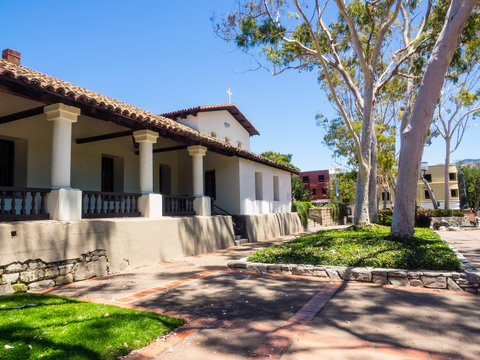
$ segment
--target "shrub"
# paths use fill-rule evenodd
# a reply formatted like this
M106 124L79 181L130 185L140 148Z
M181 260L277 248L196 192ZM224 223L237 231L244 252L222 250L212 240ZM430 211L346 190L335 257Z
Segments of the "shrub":
M392 221L393 211L390 209L386 209L384 210L379 210L378 213L378 224L386 226L391 226Z
M312 206L311 202L301 202L297 201L292 203L292 211L297 212L301 220L302 225L306 228L308 224L308 220L309 210Z

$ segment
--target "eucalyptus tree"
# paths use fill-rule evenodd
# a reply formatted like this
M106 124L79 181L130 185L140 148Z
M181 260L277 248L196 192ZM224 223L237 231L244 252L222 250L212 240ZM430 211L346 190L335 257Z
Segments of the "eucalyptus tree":
M452 82L447 79L441 92L434 117L434 124L438 132L443 138L445 142L445 209L449 209L450 203L449 170L450 160L450 156L458 147L462 141L464 135L472 120L480 116L480 90L479 86L480 74L480 68L478 64L461 76L454 77L455 82Z
M419 35L405 45L398 43L396 34L402 27L394 26L403 5L401 0L369 1L353 0L347 4L344 0L333 0L339 16L327 25L324 19L324 14L329 0L322 4L317 0L308 0L300 2L296 0L257 0L245 1L239 0L237 10L226 14L222 21L216 25L217 34L227 40L234 41L237 46L249 52L258 46L261 56L272 66L267 68L274 74L279 74L288 69L318 71L320 81L328 91L329 96L344 123L354 145L354 151L358 165L354 220L355 224L365 224L376 217L377 161L375 127L375 114L378 95L389 82L397 76L404 63L421 48L424 40ZM341 89L347 89L352 99L349 105L343 102L338 94ZM406 4L410 12L419 9L417 0ZM427 19L431 6L431 1L424 8L423 18ZM355 124L361 124L361 133L355 132ZM425 27L420 27L420 35ZM352 116L355 112L359 117Z
M476 0L452 0L446 13L443 27L432 49L426 65L411 113L402 127L397 189L391 232L392 236L403 237L413 236L414 230L415 204L420 162L428 132L444 81L452 60L459 52L458 44L466 22L476 5Z

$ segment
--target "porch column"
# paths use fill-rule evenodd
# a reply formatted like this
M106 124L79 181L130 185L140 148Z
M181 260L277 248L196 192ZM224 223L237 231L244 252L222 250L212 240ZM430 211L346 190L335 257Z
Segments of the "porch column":
M143 217L156 218L163 216L163 206L162 195L153 193L153 145L158 139L158 133L150 130L139 130L133 132L134 140L140 144L139 150L140 186L140 191L142 194L139 199L139 209Z
M207 149L203 146L199 145L194 145L187 148L190 156L192 156L193 174L193 195L196 197L200 197L204 195L203 172L203 158L206 154Z
M144 194L153 193L153 144L156 143L158 137L158 133L148 130L140 130L132 132L136 142L140 144L139 154L140 158L139 160L140 166L140 192Z
M81 190L71 189L71 155L72 133L72 124L76 122L80 113L80 109L60 103L49 105L44 107L44 111L47 121L52 121L52 139L51 172L51 187L52 189L46 198L46 206L51 219L63 221L77 220L81 219L82 209L82 194Z
M63 188L70 189L71 159L72 125L77 119L80 114L80 109L60 103L50 105L43 107L48 121L53 121L52 138L52 153L51 176L51 186L55 189Z
M207 149L203 146L199 145L194 145L187 148L190 156L192 156L193 174L193 194L195 198L194 201L194 209L197 215L204 216L211 216L211 204L209 196L204 196L204 185L203 162L203 158L206 154Z

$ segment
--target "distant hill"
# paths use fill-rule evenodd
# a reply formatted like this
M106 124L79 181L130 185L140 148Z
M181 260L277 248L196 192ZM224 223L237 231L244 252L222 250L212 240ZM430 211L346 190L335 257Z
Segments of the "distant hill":
M463 165L468 164L475 164L480 162L480 159L464 159L459 162Z

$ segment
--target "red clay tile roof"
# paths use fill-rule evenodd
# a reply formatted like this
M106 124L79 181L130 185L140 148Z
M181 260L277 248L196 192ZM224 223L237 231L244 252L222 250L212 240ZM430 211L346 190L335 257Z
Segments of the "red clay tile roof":
M261 135L258 131L254 126L245 116L238 108L235 104L221 104L217 105L210 105L193 107L188 109L184 109L166 113L160 115L175 120L180 117L181 118L185 118L189 115L197 116L195 115L200 112L220 111L224 110L229 111L232 116L244 127L251 136L256 135Z
M87 108L90 116L106 119L133 128L149 128L159 132L163 136L174 138L192 144L197 144L205 146L210 150L232 156L236 156L297 174L296 170L275 162L271 160L232 145L219 139L193 129L167 117L155 114L142 109L100 94L83 88L67 82L44 74L20 65L16 65L0 58L0 91L6 91L44 103L63 102L69 105L81 107L82 112Z

